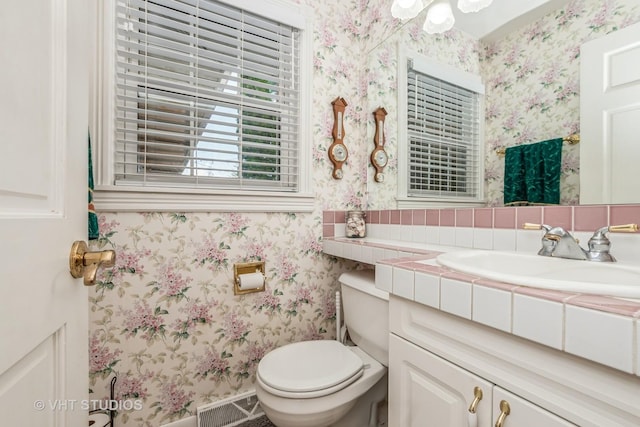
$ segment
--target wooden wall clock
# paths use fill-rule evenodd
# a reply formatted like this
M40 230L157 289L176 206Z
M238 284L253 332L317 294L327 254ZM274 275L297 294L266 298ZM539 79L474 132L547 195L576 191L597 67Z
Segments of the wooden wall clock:
M343 175L342 166L348 157L348 151L343 141L345 133L343 124L344 120L344 113L347 103L344 98L338 97L332 102L334 117L334 124L332 132L333 141L328 151L329 157L334 166L332 175L334 179L342 179Z
M374 141L375 147L370 156L371 163L376 171L373 179L377 182L384 182L383 168L388 164L388 156L384 147L386 140L384 133L384 124L387 113L385 109L380 107L374 111L375 127Z

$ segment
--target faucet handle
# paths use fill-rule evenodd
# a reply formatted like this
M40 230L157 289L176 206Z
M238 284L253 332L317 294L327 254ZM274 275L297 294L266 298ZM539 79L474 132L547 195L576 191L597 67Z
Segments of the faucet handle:
M596 230L593 235L591 239L594 240L608 240L605 233L610 232L627 232L629 233L638 231L638 224L626 224L624 225L605 226Z
M541 239L541 244L542 246L537 255L546 256L551 256L556 246L558 239L556 235L550 235L549 233L552 229L552 227L548 225L544 224L524 223L522 228L526 230L537 230L544 229L545 233Z
M608 226L606 231L613 232L637 232L638 230L638 225L633 223L631 224L609 226Z
M634 232L638 231L638 224L624 224L626 225L605 226L595 231L588 243L589 250L588 255L590 260L597 261L616 262L615 258L609 253L611 244L610 240L606 236L606 232Z
M548 225L544 224L526 223L524 223L522 228L526 230L538 230L543 229L548 232L552 229L552 227Z

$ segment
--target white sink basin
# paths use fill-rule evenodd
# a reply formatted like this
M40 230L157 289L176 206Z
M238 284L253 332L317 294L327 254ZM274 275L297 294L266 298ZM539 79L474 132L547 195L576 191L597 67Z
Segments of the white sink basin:
M633 298L640 298L640 267L634 265L575 260L571 260L510 252L475 250L466 250L442 254L437 257L437 263L457 271L512 284L556 290Z

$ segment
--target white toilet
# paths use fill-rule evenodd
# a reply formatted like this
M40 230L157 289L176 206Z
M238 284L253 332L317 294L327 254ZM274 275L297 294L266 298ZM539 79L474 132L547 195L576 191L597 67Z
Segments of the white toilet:
M334 340L306 341L286 345L269 352L258 365L256 391L261 406L269 419L278 427L376 427L377 404L386 398L387 389L388 341L388 293L375 288L373 269L343 273L340 277L345 324L352 340L357 346L348 346Z

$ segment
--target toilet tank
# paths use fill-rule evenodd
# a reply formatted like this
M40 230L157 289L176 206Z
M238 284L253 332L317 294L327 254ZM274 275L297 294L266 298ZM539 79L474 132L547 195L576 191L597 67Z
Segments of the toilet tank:
M389 338L388 293L375 287L375 281L374 270L359 270L343 273L340 277L341 289L344 317L344 321L352 341L360 348L383 365L388 367L388 342Z

